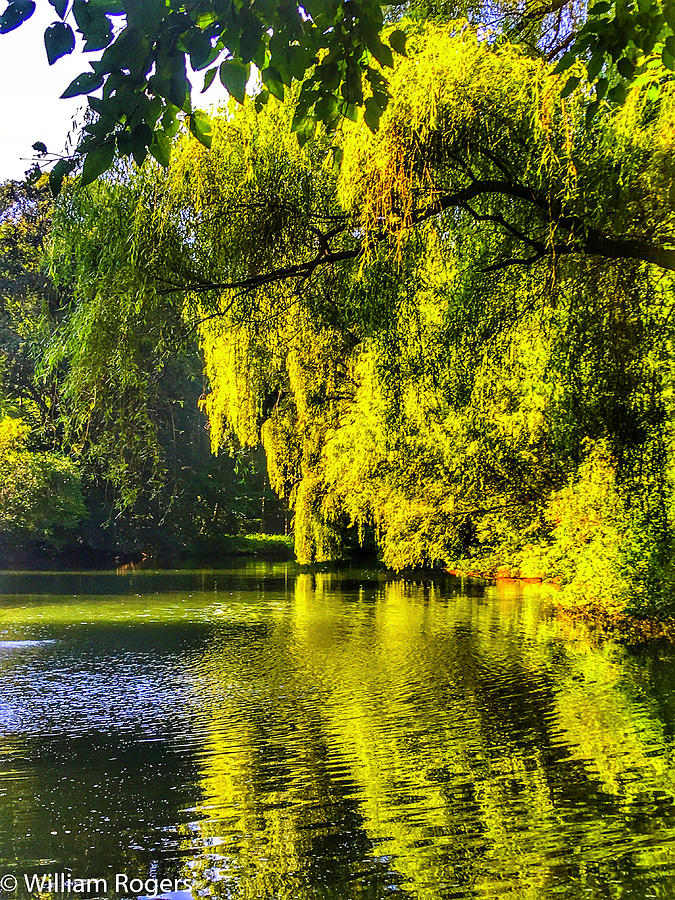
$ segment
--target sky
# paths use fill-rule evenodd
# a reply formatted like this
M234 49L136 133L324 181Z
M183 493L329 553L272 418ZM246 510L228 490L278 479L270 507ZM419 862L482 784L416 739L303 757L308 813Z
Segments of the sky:
M73 118L86 103L83 97L61 100L60 95L76 76L87 69L92 55L85 56L75 51L72 55L63 57L52 66L48 65L43 38L45 28L57 19L53 9L46 0L37 0L37 9L31 19L15 30L0 37L0 181L8 179L21 179L31 164L34 154L32 144L39 140L45 143L50 152L62 153ZM207 106L226 97L217 77L212 87L203 98L198 97L203 78L200 72L192 79L196 89L193 95L195 104Z
M44 0L38 0L36 11L30 20L12 32L0 36L0 180L22 178L34 155L31 144L42 140L52 152L61 152L74 115L83 104L83 97L60 101L59 97L73 78L89 66L82 56L63 57L52 66L48 64L43 39L44 29L56 19L53 8Z

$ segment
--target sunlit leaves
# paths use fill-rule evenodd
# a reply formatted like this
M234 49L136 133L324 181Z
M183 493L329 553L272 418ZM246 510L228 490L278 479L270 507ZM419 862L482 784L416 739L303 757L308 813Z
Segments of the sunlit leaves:
M161 166L165 167L169 165L171 150L171 142L167 135L161 131L156 131L153 136L152 144L150 144L149 151L155 159L159 162Z
M3 499L0 509L0 530L7 536L39 539L51 542L58 533L75 526L86 514L82 496L80 478L75 464L64 456L46 452L34 452L28 449L29 429L27 423L13 417L3 417L0 421L0 494Z
M213 125L209 116L202 111L197 111L189 116L189 128L191 133L207 148L211 147Z

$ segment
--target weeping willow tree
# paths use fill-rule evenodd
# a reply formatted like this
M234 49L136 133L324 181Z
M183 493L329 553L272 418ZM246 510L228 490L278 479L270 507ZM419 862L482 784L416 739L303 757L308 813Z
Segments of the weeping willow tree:
M302 135L293 100L230 108L214 119L210 152L188 135L178 138L167 173L149 165L139 175L121 170L105 187L107 208L125 224L106 234L94 265L56 235L51 263L81 284L106 278L101 326L77 331L79 391L91 398L99 380L91 360L123 362L119 322L135 342L149 340L160 329L197 331L210 387L201 402L209 420L213 448L263 443L271 484L294 507L296 550L300 562L339 558L354 539L378 541L385 563L395 568L470 559L485 568L562 576L577 597L624 603L624 584L640 585L644 603L669 576L672 527L672 326L674 250L673 178L674 94L657 64L620 110L588 108L596 100L579 63L576 91L544 61L461 23L408 25L407 51L386 74L391 99L374 134L361 114L335 134ZM60 202L65 220L71 203L89 204L91 195L71 184Z

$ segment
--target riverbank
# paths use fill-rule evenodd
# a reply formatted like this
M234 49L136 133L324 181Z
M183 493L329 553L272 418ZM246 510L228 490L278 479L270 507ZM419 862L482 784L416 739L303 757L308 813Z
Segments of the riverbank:
M636 644L652 641L663 640L675 643L675 616L641 615L617 607L609 608L598 602L576 602L565 597L564 586L561 578L547 578L541 574L521 575L518 569L504 565L485 567L449 567L444 570L451 576L496 584L539 584L543 596L560 619L572 623L582 624L588 630L590 638L619 640L623 643Z
M211 545L196 545L191 555L195 555L206 560L222 556L245 557L257 557L273 560L294 560L294 541L292 535L256 533L241 535L224 535Z
M114 548L108 551L86 545L68 545L57 548L32 542L21 546L0 548L0 569L14 569L75 568L96 569L140 564L151 560L161 565L170 565L192 559L197 559L212 563L222 558L233 557L251 557L273 560L290 560L294 558L293 537L289 535L256 533L244 535L224 535L217 540L169 549L148 547L129 550Z
M555 611L560 620L583 624L590 634L600 639L608 638L628 644L640 644L659 640L675 643L675 618L639 617L628 613L606 610L596 604L575 605L552 601Z

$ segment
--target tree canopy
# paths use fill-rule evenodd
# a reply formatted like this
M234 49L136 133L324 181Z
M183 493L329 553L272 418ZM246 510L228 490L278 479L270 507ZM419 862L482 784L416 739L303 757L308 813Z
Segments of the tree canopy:
M672 340L674 221L672 199L674 89L658 67L649 70L661 86L658 101L636 84L623 105L588 114L596 93L587 79L568 92L567 77L511 42L491 42L465 22L409 25L406 51L385 76L390 100L374 133L363 110L336 133L322 128L300 143L293 128L301 92L259 107L252 97L214 117L210 151L188 132L176 138L168 169L149 163L137 171L120 160L113 174L94 187L70 179L59 201L50 247L51 276L81 298L72 326L72 374L87 419L100 402L113 422L121 415L119 385L137 368L135 345L169 353L169 337L185 330L198 337L209 385L201 399L215 449L264 445L270 484L293 506L297 558L302 562L340 558L356 543L378 546L386 563L395 568L439 564L562 578L574 596L602 598L608 605L665 603L671 576L673 523Z
M301 84L293 126L302 141L312 134L318 121L331 129L363 108L368 126L374 131L393 94L384 71L393 68L396 57L406 53L408 22L433 17L445 19L467 14L474 25L482 24L488 40L514 42L535 58L558 60L558 70L570 70L565 89L570 94L583 77L573 68L578 61L586 61L588 79L595 84L595 100L586 113L594 116L603 101L621 104L632 84L641 85L655 101L665 84L672 82L675 65L675 16L671 3L660 0L602 0L589 7L574 0L506 2L488 6L481 3L383 4L377 0L333 0L300 5L268 0L264 3L165 0L49 0L56 17L43 36L50 64L75 50L78 32L84 53L95 55L90 64L64 91L63 97L87 96L92 120L87 124L74 153L58 160L52 170L51 187L57 194L64 177L84 163L81 178L90 182L112 166L116 153L142 162L150 152L163 166L168 163L172 139L184 120L195 137L209 147L211 139L211 120L193 104L190 71L203 72L205 89L218 77L231 96L243 103L248 83L256 80L258 108L271 97L281 100L296 82ZM35 9L35 0L9 0L0 18L0 34L11 32L29 19ZM45 155L48 147L39 141L34 149ZM659 79L653 77L655 65L661 67Z

